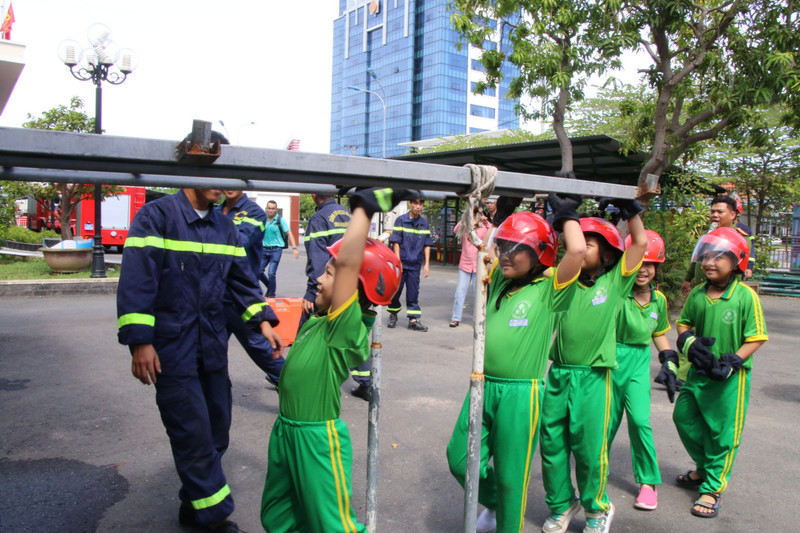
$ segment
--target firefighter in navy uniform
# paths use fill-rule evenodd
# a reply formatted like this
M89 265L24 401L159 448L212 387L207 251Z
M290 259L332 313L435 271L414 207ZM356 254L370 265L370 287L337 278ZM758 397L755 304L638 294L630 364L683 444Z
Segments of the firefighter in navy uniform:
M400 302L400 295L405 285L406 293L406 313L409 321L408 329L424 332L429 329L420 320L422 312L418 302L421 270L426 278L429 276L430 248L433 244L429 223L421 214L424 204L423 199L419 198L408 202L409 212L399 216L394 222L392 234L389 240L393 250L401 260L403 268L403 275L400 287L395 294L391 303L387 308L389 315L387 327L392 328L396 327L397 315L402 308Z
M316 206L315 212L310 218L306 226L304 243L307 255L306 273L308 278L307 287L303 303L303 315L300 322L301 328L310 315L316 312L315 303L318 283L317 278L324 272L325 266L331 257L328 247L342 238L349 224L351 215L348 210L339 205L332 195L311 193Z
M263 251L262 243L265 229L266 213L242 191L233 191L225 190L226 201L222 206L222 213L232 220L237 227L252 273L254 283L258 286L258 277ZM228 335L234 334L239 342L256 365L265 372L267 380L277 388L280 374L284 363L284 358L273 351L269 342L258 332L251 330L241 320L228 291L226 291L224 308Z
M211 531L236 532L238 527L226 518L234 511L234 503L221 464L221 458L228 447L232 398L227 363L227 334L221 294L228 290L241 320L254 330L260 330L278 352L282 349L280 338L271 326L277 324L277 318L264 300L255 282L235 225L213 207L221 194L220 190L184 189L177 193L146 204L134 218L125 247L117 297L119 341L132 351L132 372L143 384L155 384L156 401L171 444L175 465L181 480L179 522Z

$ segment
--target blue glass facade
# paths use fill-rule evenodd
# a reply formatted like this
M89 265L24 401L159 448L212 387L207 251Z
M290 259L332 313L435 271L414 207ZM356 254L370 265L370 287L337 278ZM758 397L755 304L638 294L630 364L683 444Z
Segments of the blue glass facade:
M330 153L382 157L383 149L384 109L376 94L385 97L386 157L399 155L407 151L397 143L468 133L477 129L518 128L520 119L513 113L516 102L505 99L508 84L516 73L513 67L507 66L505 79L495 94L489 92L479 101L472 102L471 81L480 72L472 72L468 45L457 50L458 35L450 26L447 0L339 0L341 15L334 23ZM482 124L467 123L479 116ZM470 107L479 111L470 118ZM377 81L368 72L369 68L375 72Z

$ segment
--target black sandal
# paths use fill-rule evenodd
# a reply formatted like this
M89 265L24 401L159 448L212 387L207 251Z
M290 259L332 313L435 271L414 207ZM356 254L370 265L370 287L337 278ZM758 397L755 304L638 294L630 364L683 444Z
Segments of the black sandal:
M696 473L696 471L689 470L684 474L676 476L676 483L681 487L689 489L695 489L701 485L705 481L702 478L694 479L691 476L692 473Z
M459 321L454 320L450 322L449 327L453 328L458 327L459 323Z
M713 503L704 501L698 498L695 502L691 510L692 515L703 518L713 518L718 516L721 500L721 495L718 493L701 493L701 496L705 495L713 497L715 500ZM712 512L705 512L696 510L694 507L702 507L711 511Z

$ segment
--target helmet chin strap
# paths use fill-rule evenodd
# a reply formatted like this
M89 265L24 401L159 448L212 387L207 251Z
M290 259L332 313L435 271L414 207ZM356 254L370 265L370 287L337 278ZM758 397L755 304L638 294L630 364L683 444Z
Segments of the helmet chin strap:
M734 270L729 276L725 283L716 283L711 281L707 279L708 284L717 289L723 292L733 283L736 273Z

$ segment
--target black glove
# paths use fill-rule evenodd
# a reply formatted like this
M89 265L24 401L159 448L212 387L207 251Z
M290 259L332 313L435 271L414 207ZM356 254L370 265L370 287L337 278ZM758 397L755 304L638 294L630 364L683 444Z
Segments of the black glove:
M564 220L572 220L579 221L577 209L582 203L582 198L580 195L568 194L557 194L552 192L548 194L548 203L551 207L553 211L553 227L558 231L562 231Z
M496 212L494 217L492 220L492 225L498 227L519 207L523 199L516 197L512 197L500 196L496 202Z
M662 364L659 374L655 379L655 382L666 386L668 398L670 403L674 403L674 397L677 390L676 381L677 383L678 357L678 353L673 350L664 350L658 353L659 360Z
M385 212L390 211L399 203L404 200L414 200L422 197L420 191L405 189L377 188L365 188L357 190L349 195L351 211L358 207L363 208L370 219L377 212Z
M610 204L618 208L622 219L626 221L644 211L642 207L637 200L613 198L598 198L599 209L604 212Z
M709 378L719 381L725 381L743 366L743 359L735 353L723 353L707 373Z
M708 371L714 366L716 359L715 355L707 348L714 344L716 340L714 337L695 337L693 330L689 330L679 335L677 344L679 349L688 359L692 363L699 374L706 376Z

